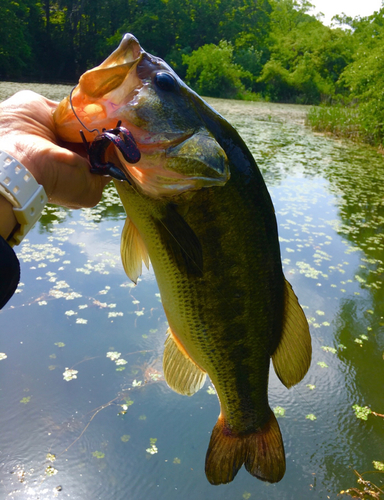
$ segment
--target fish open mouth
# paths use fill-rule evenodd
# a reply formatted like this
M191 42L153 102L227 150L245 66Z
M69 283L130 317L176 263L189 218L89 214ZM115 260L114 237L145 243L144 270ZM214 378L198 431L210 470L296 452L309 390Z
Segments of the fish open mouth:
M186 191L214 185L223 185L229 178L226 155L210 133L204 127L188 97L192 92L185 92L185 86L169 66L162 60L145 52L132 34L126 34L117 49L100 65L84 73L69 98L60 103L54 114L56 129L60 138L68 142L78 142L82 141L81 130L89 146L88 151L97 152L90 160L93 172L114 177L121 180L125 178L149 196L172 196ZM139 160L131 161L124 145L119 149L119 135L124 142L124 131L120 134L118 122L133 137ZM113 141L108 143L108 136Z

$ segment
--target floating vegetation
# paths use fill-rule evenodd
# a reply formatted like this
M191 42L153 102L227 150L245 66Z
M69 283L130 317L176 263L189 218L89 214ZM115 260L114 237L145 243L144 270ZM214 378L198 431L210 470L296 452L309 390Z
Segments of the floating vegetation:
M318 418L313 414L308 414L307 416L306 414L306 419L308 419L312 421L316 420Z
M320 361L322 362L317 362L317 365L321 367L322 368L328 368L328 365L324 362Z
M380 471L384 471L384 462L374 461L373 460L373 464L374 468Z
M137 381L135 378L132 383L132 387L140 387L142 385L142 381L141 380Z
M216 393L215 389L213 388L215 387L209 386L208 385L207 393L211 395L215 395Z
M181 462L181 460L177 457L176 456L173 460L173 463L176 464L180 464Z
M56 456L54 454L48 453L46 456L46 460L51 461L49 462L54 462L56 460Z
M334 347L325 346L321 346L321 349L325 351L325 352L329 352L333 354L336 354L337 353L337 349L333 348Z
M115 363L117 365L124 365L128 363L125 359L120 358L116 360Z
M31 398L31 396L27 397L25 397L20 400L20 403L26 404L30 402Z
M251 493L250 493L246 491L245 491L242 496L243 499L245 500L249 500L250 496L251 498Z
M122 312L109 312L108 314L108 318L112 318L121 317L125 314Z
M121 355L122 354L116 351L110 351L112 352L107 352L106 357L110 358L113 361L115 361L119 359Z
M50 477L56 475L58 472L58 470L53 467L54 466L48 465L45 470L45 472L46 476Z
M127 413L129 406L130 406L135 402L129 399L130 398L126 398L125 397L124 402L125 403L118 405L122 408L120 412L118 412L118 416L123 415L124 415Z
M76 324L87 324L88 322L88 320L86 319L81 318L77 318L76 320Z
M356 404L351 407L355 410L355 413L356 417L363 420L367 420L368 419L368 415L372 413L372 411L368 406L362 407Z
M130 439L130 435L124 434L126 435L121 436L121 441L125 443L129 441Z
M69 310L65 312L65 315L70 316L77 315L78 313L72 310Z
M72 369L66 368L63 374L63 378L65 381L69 381L77 378L78 371Z
M0 352L0 361L6 359L7 357L8 356L4 353Z
M96 459L101 459L105 457L105 453L99 451L95 451L93 452L92 453L93 457L98 458Z
M307 386L310 390L314 390L316 387L315 385L311 384L306 384L306 388Z
M157 440L157 438L150 438L150 447L146 449L146 452L150 454L150 455L154 455L154 454L158 453L158 449L155 444L156 444Z
M273 411L276 417L284 417L286 412L286 410L280 406L278 406L274 408L273 407Z
M61 348L65 347L65 343L61 342L57 342L53 344L55 345L60 348Z
M354 409L356 417L363 420L367 420L368 419L368 415L372 414L372 415L384 418L384 415L373 411L368 406L362 407L356 404L351 407Z

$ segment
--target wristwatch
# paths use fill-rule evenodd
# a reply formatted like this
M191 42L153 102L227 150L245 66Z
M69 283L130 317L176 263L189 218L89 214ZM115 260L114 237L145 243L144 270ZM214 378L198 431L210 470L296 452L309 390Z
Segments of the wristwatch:
M33 176L21 163L8 153L0 151L0 195L4 196L13 206L13 211L19 225L16 229L10 236L7 241L12 246L20 244L24 237L40 217L42 211L48 199L43 186L39 185Z

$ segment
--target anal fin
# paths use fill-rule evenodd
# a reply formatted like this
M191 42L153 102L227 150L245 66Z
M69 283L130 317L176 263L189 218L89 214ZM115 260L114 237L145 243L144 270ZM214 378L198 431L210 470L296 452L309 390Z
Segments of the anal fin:
M165 342L165 345L163 361L163 367L165 379L168 385L174 390L180 394L190 396L196 392L204 385L206 377L206 373L198 366L192 360L174 336L169 328L167 332L168 336Z
M128 277L135 283L142 272L142 260L148 269L149 267L149 258L147 250L139 232L136 227L128 217L127 218L122 232L121 241L121 256L124 269Z
M307 372L309 368L311 360L311 340L308 323L304 313L290 284L285 280L284 320L281 339L279 344L272 356L273 363L275 371L282 383L288 388L300 382Z

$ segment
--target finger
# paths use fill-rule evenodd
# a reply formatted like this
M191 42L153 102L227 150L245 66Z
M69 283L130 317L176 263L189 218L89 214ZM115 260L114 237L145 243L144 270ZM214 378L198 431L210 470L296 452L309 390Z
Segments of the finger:
M75 153L56 146L51 148L44 156L44 163L39 171L40 173L40 180L44 187L50 202L56 204L72 208L93 207L100 201L104 187L112 179L96 175L90 173L90 167L88 161Z

